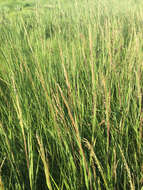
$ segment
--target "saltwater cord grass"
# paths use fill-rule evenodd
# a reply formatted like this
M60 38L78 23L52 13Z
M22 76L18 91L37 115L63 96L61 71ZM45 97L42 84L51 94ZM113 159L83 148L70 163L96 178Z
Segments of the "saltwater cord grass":
M112 189L122 190L135 189L140 190L143 185L143 155L142 150L143 146L142 139L142 104L143 72L142 65L143 61L142 52L143 43L142 18L143 20L142 5L131 0L127 2L103 1L74 1L68 2L63 0L57 3L56 0L47 4L55 7L54 12L46 8L46 4L33 2L25 7L25 1L21 5L21 10L14 11L14 4L11 12L1 12L3 19L0 29L0 77L0 159L0 188L5 189L29 189L33 190L40 189L81 190Z

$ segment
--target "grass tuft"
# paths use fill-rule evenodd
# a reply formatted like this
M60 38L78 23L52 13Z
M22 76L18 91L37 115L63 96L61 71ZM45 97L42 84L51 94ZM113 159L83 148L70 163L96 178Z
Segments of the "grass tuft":
M0 164L0 188L7 190L39 190L51 189L64 190L89 190L106 189L115 190L142 189L143 183L143 144L142 140L143 134L142 126L143 100L143 29L143 6L142 1L106 0L102 1L96 0L71 1L61 0L38 1L34 0L10 0L0 1Z

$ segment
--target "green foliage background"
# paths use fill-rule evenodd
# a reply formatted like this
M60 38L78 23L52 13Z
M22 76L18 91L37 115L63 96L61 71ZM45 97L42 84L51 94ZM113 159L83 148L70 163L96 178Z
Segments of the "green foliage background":
M89 0L69 1L65 0L49 1L8 0L0 2L0 189L27 190L49 189L70 190L98 190L102 189L115 190L140 190L143 185L143 132L142 128L143 114L142 98L143 86L143 6L142 1L128 0L121 1L107 0L101 1Z

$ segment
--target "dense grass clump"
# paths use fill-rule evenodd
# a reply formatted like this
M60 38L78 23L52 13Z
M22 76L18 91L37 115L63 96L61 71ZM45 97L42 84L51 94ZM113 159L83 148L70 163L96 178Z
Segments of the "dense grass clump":
M143 85L143 10L142 3L131 0L126 2L89 0L79 1L51 1L47 4L41 1L18 1L1 3L0 13L2 19L0 23L0 189L5 190L30 190L43 190L47 189L52 190L119 190L141 190L143 186L143 132L142 128L143 122L143 101L142 97ZM21 7L15 10L17 6Z

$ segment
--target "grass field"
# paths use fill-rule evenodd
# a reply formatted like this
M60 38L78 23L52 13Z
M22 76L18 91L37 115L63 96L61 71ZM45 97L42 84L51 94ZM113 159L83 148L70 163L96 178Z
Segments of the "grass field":
M139 0L120 0L120 2L113 0L73 0L69 1L65 0L34 1L30 0L0 0L0 190L105 190L143 190L143 184L143 62L143 3Z

